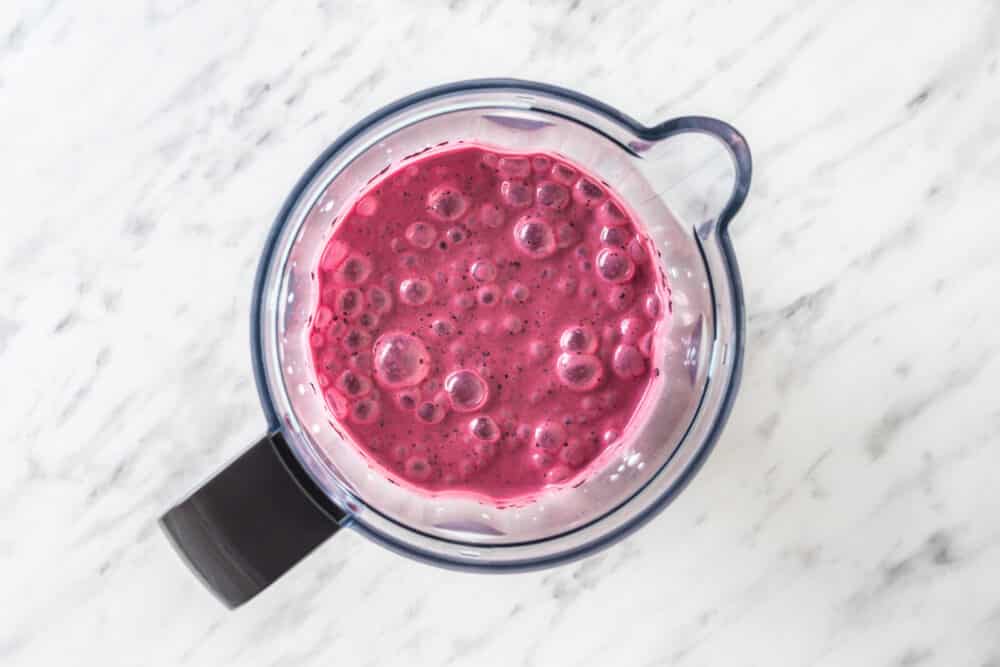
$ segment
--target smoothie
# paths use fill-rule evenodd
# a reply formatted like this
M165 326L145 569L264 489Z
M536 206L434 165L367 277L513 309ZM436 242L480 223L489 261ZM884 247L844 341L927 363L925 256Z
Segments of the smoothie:
M380 472L396 482L429 493L463 493L501 502L530 497L549 486L575 482L600 454L619 440L659 371L653 363L654 330L670 312L669 291L642 230L601 178L552 153L510 153L470 143L428 151L379 176L346 208L321 256L317 272L320 293L309 331L316 378L338 427Z

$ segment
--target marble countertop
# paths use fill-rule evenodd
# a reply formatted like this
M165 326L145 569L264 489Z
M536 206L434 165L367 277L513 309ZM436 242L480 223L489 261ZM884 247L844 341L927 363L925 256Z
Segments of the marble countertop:
M0 663L7 665L535 665L1000 666L1000 361L1000 188L1000 5L992 1L846 3L841 1L483 3L458 0L434 10L379 2L13 1L0 7L0 413L9 435L0 455ZM160 512L259 436L265 427L251 376L247 341L250 286L261 244L284 195L315 155L358 117L410 91L450 80L499 75L538 79L582 90L650 123L687 112L717 115L745 131L757 159L752 195L733 227L750 313L744 388L722 440L699 477L670 508L636 535L595 557L554 570L498 577L454 573L403 560L347 530L236 613L225 610L182 565L154 523Z

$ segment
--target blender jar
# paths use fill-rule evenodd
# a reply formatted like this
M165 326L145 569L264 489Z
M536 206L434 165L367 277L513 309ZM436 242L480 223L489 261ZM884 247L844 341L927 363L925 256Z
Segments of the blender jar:
M251 598L340 528L349 527L399 553L443 566L483 571L514 571L549 566L578 558L612 544L650 519L680 492L701 465L724 426L738 387L743 354L744 324L741 284L726 228L748 194L751 170L750 152L743 137L727 123L707 117L679 117L648 128L604 104L575 92L538 83L509 80L476 80L429 89L391 104L353 126L312 164L288 197L267 240L255 283L251 325L253 366L270 434L161 518L162 526L188 564L223 601L233 607ZM341 213L374 175L429 147L466 140L505 149L557 153L601 176L628 206L652 242L669 283L673 313L656 331L653 362L661 372L624 437L570 486L555 487L531 501L502 507L464 496L422 494L393 482L377 470L338 430L315 379L306 335L318 296L316 273L319 257Z

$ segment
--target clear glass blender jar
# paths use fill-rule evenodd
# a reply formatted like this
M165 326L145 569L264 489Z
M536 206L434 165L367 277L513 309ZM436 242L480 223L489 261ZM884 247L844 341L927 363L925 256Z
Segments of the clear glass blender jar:
M429 89L388 105L351 128L316 160L289 195L266 242L255 283L251 325L253 364L270 434L161 518L163 527L189 565L224 602L235 606L252 597L339 529L347 526L398 552L442 566L485 571L514 571L555 565L602 549L644 524L685 487L719 437L737 392L743 355L744 319L741 285L727 227L748 194L752 163L745 139L727 123L707 117L681 117L647 128L601 102L568 90L526 81L476 80ZM376 174L429 147L465 140L512 150L556 152L600 175L626 203L651 239L670 285L673 314L657 332L653 359L662 373L623 439L603 456L584 480L515 506L499 507L470 497L420 494L381 475L337 429L316 382L306 335L318 296L316 273L319 257L343 209Z

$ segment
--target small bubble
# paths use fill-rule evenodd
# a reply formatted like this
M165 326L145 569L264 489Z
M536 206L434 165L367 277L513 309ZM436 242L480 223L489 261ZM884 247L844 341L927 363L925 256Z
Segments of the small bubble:
M614 429L607 429L602 435L602 441L606 447L607 446L611 445L619 439L620 435L618 431Z
M575 391L589 391L597 387L602 382L604 371L600 360L592 354L574 353L563 352L558 358L556 364L556 374L562 384Z
M554 463L555 458L551 453L541 450L537 450L532 452L529 458L530 462L536 467L542 469L549 467Z
M415 247L422 249L427 249L434 245L437 235L436 229L431 225L425 222L419 221L410 224L407 228L405 232L406 239Z
M441 185L431 190L427 197L427 208L437 218L444 221L454 221L461 217L466 211L468 203L464 196L456 189L448 185Z
M470 269L470 273L473 278L480 282L489 282L495 279L497 274L497 270L495 264L488 260L480 260L473 263Z
M429 281L421 278L408 278L401 281L399 288L399 295L402 302L412 306L423 305L429 301L433 293L433 289Z
M370 398L362 398L351 405L349 418L352 421L359 424L370 424L375 422L380 415L381 410L378 402Z
M578 285L578 279L568 276L560 279L557 284L557 288L559 292L566 296L572 296L576 292Z
M369 195L362 198L355 206L355 211L360 215L364 217L371 217L377 213L379 206L379 200L373 195Z
M546 181L539 184L536 190L536 199L540 206L553 210L561 210L565 208L569 202L570 197L569 192L565 186L551 181Z
M603 245L622 248L628 243L628 234L623 228L606 226L601 229L600 238Z
M390 247L394 253L402 253L407 247L407 246L403 239L396 237L390 241Z
M478 416L469 421L469 430L473 437L479 440L493 443L499 440L501 432L499 427L493 419L488 416Z
M310 335L309 340L310 346L314 348L319 348L323 346L325 342L325 338L323 334L317 331L315 331Z
M574 225L564 221L557 226L555 232L557 247L563 249L573 246L580 241L580 234Z
M655 319L659 317L661 310L661 303L659 297L654 294L647 294L644 299L643 304L643 309L646 315L651 319Z
M524 178L529 175L531 168L529 161L526 157L514 156L506 156L500 158L498 164L498 169L501 175L505 178Z
M553 165L551 172L553 179L565 185L571 185L576 178L577 174L576 170L562 163L557 163Z
M596 333L593 328L587 325L574 325L564 329L560 335L559 340L559 344L561 349L566 352L592 354L597 350L599 342Z
M546 173L550 169L551 163L551 159L541 155L536 155L531 158L532 169L537 173L542 174Z
M529 214L523 217L515 224L513 231L515 242L519 250L524 254L533 258L539 259L551 256L557 249L554 232L548 223Z
M367 302L374 312L378 314L386 314L392 309L392 299L388 291L378 286L372 286L366 289Z
M476 328L480 335L489 336L493 334L494 330L494 325L493 321L488 319L479 321Z
M503 225L506 218L502 209L498 204L488 202L481 205L479 212L479 220L482 225L488 228L495 229Z
M570 466L574 468L579 468L591 460L595 452L592 442L578 438L570 438L566 446L561 453L561 458Z
M610 293L608 299L608 303L612 309L618 312L624 311L630 307L634 300L635 295L634 290L630 285L618 285L613 288Z
M419 400L419 392L414 389L404 389L396 394L397 403L401 409L409 411L414 410Z
M349 252L349 247L343 242L336 240L331 240L325 248L320 261L320 268L327 271L334 271L347 256Z
M565 443L567 435L564 427L556 421L547 420L536 426L534 434L534 443L536 447L550 452L559 448Z
M640 340L638 346L639 351L646 357L651 357L653 344L653 331L648 331Z
M630 344L621 344L615 348L612 360L612 367L616 375L626 379L639 377L645 372L646 368L645 360L638 348Z
M475 306L477 302L475 297L471 294L467 292L462 292L453 297L452 302L454 309L461 311L470 310Z
M525 303L530 297L530 289L526 286L520 283L513 283L509 289L509 293L512 300L518 303Z
M548 484L558 484L563 482L570 478L571 474L570 470L564 466L560 465L557 465L546 471L543 477Z
M344 396L331 387L324 392L324 397L328 406L335 417L339 419L345 418L348 414L350 408L349 404Z
M430 368L430 355L425 345L416 337L400 332L389 332L379 337L374 346L374 365L376 378L383 386L393 389L417 385L428 376Z
M366 395L372 390L372 383L367 377L359 375L350 370L345 370L338 376L335 387L346 396L353 398L358 398Z
M596 212L595 218L599 224L610 226L625 226L628 222L628 218L619 206L612 201L608 200L601 205Z
M438 318L431 323L431 329L437 336L444 337L451 336L454 332L454 328L452 324L448 319Z
M519 181L514 181L506 180L501 183L500 190L501 197L508 206L519 208L526 207L532 203L532 191L530 187L524 183Z
M370 331L377 329L380 323L380 316L374 312L368 311L362 313L358 318L358 324L362 327Z
M489 397L487 384L475 370L463 369L451 373L445 378L444 388L453 409L459 412L469 412L477 410L484 406Z
M497 304L500 299L500 290L495 284L489 284L479 288L477 292L477 298L480 304L487 306L492 306Z
M636 317L627 317L622 319L619 325L619 331L624 341L630 343L635 343L642 335L646 328L645 323L640 319Z
M629 241L627 248L630 258L637 264L645 262L649 255L643 242L637 237L636 237Z
M503 326L506 332L513 335L522 332L524 327L523 320L513 315L506 315L503 319Z
M467 232L462 226L455 226L448 229L445 233L445 237L450 243L455 244L463 242L467 237Z
M424 401L417 406L415 410L416 417L422 422L430 424L436 424L441 422L444 418L446 414L443 406L432 401Z
M529 355L534 361L539 362L546 360L551 356L552 352L551 346L544 342L539 340L535 340L530 342L528 347Z
M431 477L433 470L427 459L422 456L413 456L406 460L404 468L404 472L406 476L415 481L426 481Z
M351 328L344 336L342 340L342 346L349 352L359 351L365 349L371 342L371 335L366 331L356 328Z
M605 281L618 284L630 281L635 276L635 265L624 250L613 248L603 248L598 253L596 259L596 272Z
M578 179L573 188L573 199L582 204L588 206L604 197L604 191L597 183L585 177Z
M340 284L359 285L365 282L371 274L373 268L372 263L368 258L357 254L350 254L340 265L335 274L335 280Z

